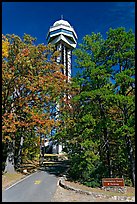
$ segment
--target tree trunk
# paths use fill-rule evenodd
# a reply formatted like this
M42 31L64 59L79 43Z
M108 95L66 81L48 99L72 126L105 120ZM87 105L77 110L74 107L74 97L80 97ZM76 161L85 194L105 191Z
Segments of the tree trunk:
M6 161L6 165L5 168L4 173L16 173L14 166L14 164L13 159L14 161L13 155L11 152L7 157Z
M112 176L112 170L111 165L110 154L110 150L108 137L108 133L107 128L104 128L104 135L106 139L106 145L107 159L108 167L109 175L110 179Z
M105 127L103 129L104 135L106 146L106 152L107 156L106 154L108 166L109 177L111 178L112 176L112 170L111 166L110 153L109 141L108 132L107 123L106 119L105 110L101 102L100 98L97 100L99 100L100 108L100 113L104 123L105 123Z
M130 139L130 135L129 137L128 132L125 136L126 143L127 145L127 149L129 161L131 167L132 177L132 181L134 188L135 186L135 162L133 154L133 149L132 144ZM128 114L127 107L125 104L124 108L124 112L123 110L124 114L124 121L123 125L127 125L127 120Z
M133 150L132 146L131 141L128 135L125 136L125 137L127 145L128 153L129 158L131 167L132 177L132 181L134 188L135 186L135 161L133 155Z
M14 140L13 142L9 142L8 145L8 151L7 155L6 164L5 168L4 173L16 173L14 165Z
M22 154L23 140L24 140L23 136L21 136L19 148L18 155L17 156L16 167L19 168L22 162Z

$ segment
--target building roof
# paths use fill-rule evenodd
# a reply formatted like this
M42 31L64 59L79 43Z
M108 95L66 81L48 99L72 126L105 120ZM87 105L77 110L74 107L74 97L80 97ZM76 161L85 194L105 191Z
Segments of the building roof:
M74 30L73 28L68 21L61 19L54 22L54 23L50 28L49 30L46 38L48 43L51 43L56 44L61 41L62 41L72 48L75 48L77 43L77 35Z
M72 26L67 22L69 21L61 20L63 19L56 21L53 25L53 26L64 25L70 27Z

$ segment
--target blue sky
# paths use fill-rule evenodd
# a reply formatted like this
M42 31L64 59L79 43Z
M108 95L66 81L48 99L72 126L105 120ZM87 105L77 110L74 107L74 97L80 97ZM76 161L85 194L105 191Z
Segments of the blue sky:
M37 43L43 43L47 44L46 40L46 36L50 26L52 26L55 21L61 19L61 15L63 15L63 19L68 21L74 28L78 36L78 43L82 43L82 38L87 34L95 33L100 32L105 39L106 33L110 27L113 28L121 27L125 27L127 31L131 28L135 33L135 2L2 2L2 33L5 34L13 34L13 33L22 37L24 33L29 34L37 38ZM75 71L71 72L74 74Z

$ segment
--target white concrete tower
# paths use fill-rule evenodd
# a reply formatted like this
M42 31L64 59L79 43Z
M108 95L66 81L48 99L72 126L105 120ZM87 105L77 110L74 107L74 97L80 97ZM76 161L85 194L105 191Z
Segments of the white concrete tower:
M77 36L72 26L66 21L62 19L57 21L52 25L54 26L51 26L47 35L47 42L55 45L57 50L61 51L60 52L60 55L57 60L57 62L63 64L65 69L63 70L62 71L63 74L67 76L68 76L68 81L71 76L72 63L71 58L72 60L72 50L76 47L77 41Z
M62 64L64 65L64 69L61 70L63 74L67 76L67 80L68 82L71 76L72 62L72 50L76 47L77 41L77 36L72 26L66 21L62 19L57 21L50 27L50 28L47 35L47 42L55 45L56 49L56 50L60 51L60 54L58 58L57 59L57 63ZM62 149L63 146L60 144L56 144L58 145L53 145L53 154L56 153L61 153ZM57 104L56 108L57 110L59 109L59 105ZM58 118L58 115L55 117Z

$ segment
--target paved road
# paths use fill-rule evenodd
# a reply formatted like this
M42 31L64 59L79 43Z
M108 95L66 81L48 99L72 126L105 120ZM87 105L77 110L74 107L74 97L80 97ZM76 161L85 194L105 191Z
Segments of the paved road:
M8 188L2 192L2 202L50 202L56 190L58 178L55 175L47 173L48 172L42 171L38 171L27 177L18 183L9 188Z

